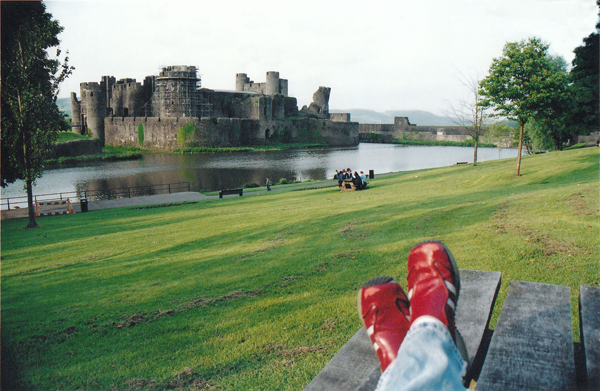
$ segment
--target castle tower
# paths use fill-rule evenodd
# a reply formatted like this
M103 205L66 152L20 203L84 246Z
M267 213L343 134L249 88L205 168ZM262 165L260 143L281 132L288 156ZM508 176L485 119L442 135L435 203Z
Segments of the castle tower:
M85 104L85 123L86 127L91 133L93 137L98 138L104 143L104 119L107 115L107 108L106 104L107 100L106 94L104 86L98 83L81 83L80 85L82 100Z
M81 102L78 100L75 92L71 92L71 109L72 115L71 113L72 118L71 120L72 132L79 134L83 134L82 124L81 117Z
M245 84L250 82L250 79L248 78L246 73L237 73L236 76L236 91L244 91L244 88Z
M278 72L271 71L266 73L266 85L265 92L263 92L267 95L275 95L279 93L280 91L280 85L279 72Z
M198 117L199 97L198 88L201 80L197 77L197 71L195 66L169 66L163 68L159 75L155 80L155 92L153 98L153 114L162 117Z

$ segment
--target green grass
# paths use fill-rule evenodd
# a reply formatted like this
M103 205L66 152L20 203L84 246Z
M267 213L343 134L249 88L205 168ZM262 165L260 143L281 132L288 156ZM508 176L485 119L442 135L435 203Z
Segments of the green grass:
M70 132L59 132L59 137L58 135L57 143L70 141L75 140L84 140L91 139L93 138L84 135L80 135L76 133Z
M143 153L148 153L148 151L134 147L120 147L106 146L102 148L102 154L71 156L66 156L54 159L47 159L44 163L50 167L55 167L68 166L80 164L93 163L109 161L136 160L142 158Z
M305 386L360 327L355 301L358 286L375 275L389 275L404 281L406 257L413 246L424 239L439 239L448 245L462 269L502 271L502 284L492 321L494 327L511 279L570 286L574 336L578 342L577 296L580 284L599 286L598 149L589 148L522 157L521 177L514 177L515 158L383 176L370 181L368 191L340 192L336 186L300 191L290 190L182 204L159 208L125 208L37 219L40 229L24 230L26 220L2 220L2 380L5 389L201 389L205 387L239 390L297 390Z

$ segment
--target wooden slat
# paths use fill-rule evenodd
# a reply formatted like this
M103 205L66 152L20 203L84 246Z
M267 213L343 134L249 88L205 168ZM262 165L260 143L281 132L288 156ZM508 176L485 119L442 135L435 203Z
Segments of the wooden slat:
M580 325L582 342L585 352L587 375L587 386L586 390L593 391L600 390L600 288L588 286L581 286L579 300Z
M378 359L364 327L361 327L354 335L338 352L332 359L311 382L304 390L307 391L328 390L332 391L367 390L374 390L381 373Z
M363 326L331 360L304 390L308 391L333 390L347 391L351 390L370 391L374 390L381 373L377 357ZM480 271L460 270L461 278L461 291L458 304L456 317L457 327L465 340L471 362L475 357L485 330L488 325L493 305L500 285L501 273Z
M518 281L512 281L504 304L476 387L477 391L498 390L561 390L575 390L576 386L572 331L572 324L569 287Z
M480 345L485 331L488 327L492 312L493 307L501 284L501 272L487 272L468 270L460 270L461 284L461 290L456 312L456 326L465 341L469 358L469 365L472 365L476 357L481 357L486 352L479 352Z

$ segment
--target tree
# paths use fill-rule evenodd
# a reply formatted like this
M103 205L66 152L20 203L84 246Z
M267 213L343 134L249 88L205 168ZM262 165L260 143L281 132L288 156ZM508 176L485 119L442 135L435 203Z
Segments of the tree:
M571 89L574 99L572 119L573 123L577 130L578 134L588 134L594 131L598 131L599 121L600 115L599 110L600 102L599 98L600 80L599 74L600 52L599 53L600 41L599 35L596 31L584 39L584 44L578 47L574 50L575 56L570 74L572 84Z
M520 131L516 171L516 176L520 176L521 154L523 143L524 126L531 118L540 118L546 115L554 115L556 94L562 93L562 82L553 70L550 60L547 54L548 45L537 38L508 43L504 46L502 57L494 58L488 74L480 83L480 93L483 97L482 106L493 108L495 116L501 116L518 121Z
M36 179L42 175L44 161L49 155L51 148L57 137L59 129L65 125L64 116L57 107L56 100L59 85L74 69L68 65L68 57L60 61L60 49L56 50L56 58L50 58L46 49L59 46L57 35L63 30L58 22L52 19L52 15L46 12L45 5L37 1L31 2L1 1L1 70L0 87L2 91L1 118L2 167L0 184L4 187L18 179L24 180L28 198L29 218L28 228L37 227L34 210L32 188Z
M573 136L574 130L571 119L573 110L573 101L569 84L569 75L567 69L568 65L562 56L554 56L548 55L547 58L551 68L554 91L549 96L545 104L546 108L541 113L541 115L536 115L526 124L525 128L529 137L531 144L528 150L532 147L539 150L553 149L556 150L562 150L564 144L568 142Z
M474 140L474 146L473 165L476 166L477 162L477 153L479 138L484 134L484 122L487 117L486 109L482 104L482 98L479 92L479 79L460 73L460 82L469 91L469 97L458 101L457 105L451 105L449 114L457 125L462 127Z

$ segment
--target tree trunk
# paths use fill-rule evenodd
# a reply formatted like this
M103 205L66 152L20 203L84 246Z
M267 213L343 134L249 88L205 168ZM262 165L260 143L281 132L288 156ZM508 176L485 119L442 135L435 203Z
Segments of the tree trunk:
M477 157L478 141L479 137L477 136L473 139L475 139L474 150L473 162L473 166L476 166L477 162Z
M26 181L27 192L28 202L28 208L29 222L26 228L37 228L38 226L35 219L35 209L33 201L32 186L32 180L28 179Z
M518 150L517 162L516 171L516 176L520 176L520 171L521 159L523 142L524 128L524 123L521 119L519 122L520 126L520 134Z

